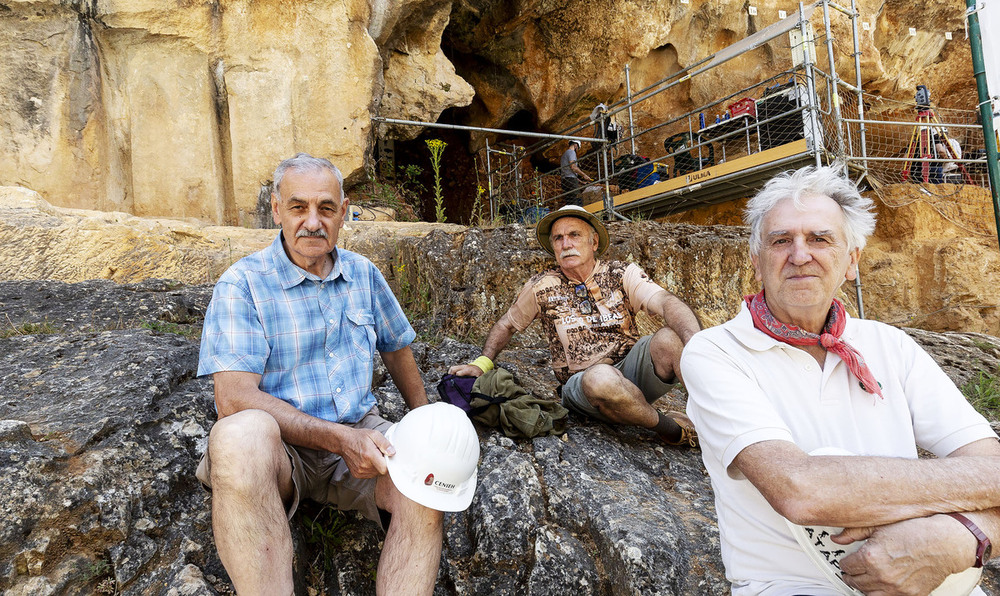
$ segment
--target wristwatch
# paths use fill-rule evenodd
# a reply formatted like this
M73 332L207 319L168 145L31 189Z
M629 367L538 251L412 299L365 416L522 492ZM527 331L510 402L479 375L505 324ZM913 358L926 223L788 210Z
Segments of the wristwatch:
M962 523L974 536L977 540L976 561L973 567L978 568L982 568L985 561L989 559L991 555L992 547L990 539L983 533L979 527L965 516L959 513L952 512L947 514Z

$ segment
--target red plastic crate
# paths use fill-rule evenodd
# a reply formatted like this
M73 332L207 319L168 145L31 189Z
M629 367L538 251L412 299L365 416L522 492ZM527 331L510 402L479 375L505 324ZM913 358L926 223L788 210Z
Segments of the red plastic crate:
M733 118L740 116L744 114L748 114L752 117L756 118L757 114L756 107L756 101L751 98L742 98L729 105L728 110Z

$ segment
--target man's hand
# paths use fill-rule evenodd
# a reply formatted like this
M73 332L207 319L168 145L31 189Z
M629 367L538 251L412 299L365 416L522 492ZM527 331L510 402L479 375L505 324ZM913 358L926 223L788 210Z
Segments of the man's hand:
M911 519L875 528L849 528L832 539L839 544L846 544L858 540L868 540L859 550L841 560L840 565L846 583L870 596L909 595L926 595L939 586L948 575L964 570L971 565L974 546L970 546L971 534L959 523L948 516L936 515L929 517Z
M384 457L395 455L395 449L383 434L371 429L350 429L342 444L340 453L353 476L357 478L371 478L386 474L387 470Z
M463 365L456 365L449 368L448 373L458 376L471 377L479 377L484 374L484 371L477 366L472 364L465 364Z

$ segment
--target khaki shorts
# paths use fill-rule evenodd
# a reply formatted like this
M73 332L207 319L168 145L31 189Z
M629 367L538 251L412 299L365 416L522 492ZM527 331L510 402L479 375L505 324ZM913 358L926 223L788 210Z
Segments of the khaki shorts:
M309 499L322 504L328 503L340 510L352 510L360 512L364 517L380 524L384 531L388 526L389 514L377 507L375 499L375 487L377 478L360 479L353 477L342 457L336 454L282 443L292 465L293 496L286 513L290 521L302 499ZM384 434L393 423L380 418L377 407L373 407L359 422L345 425L359 429L373 429ZM211 490L210 471L210 459L207 452L199 463L195 476L207 489Z
M665 383L656 375L650 354L650 346L652 335L646 335L639 339L627 355L620 361L614 365L624 376L641 390L647 402L651 404L668 392L676 385L676 381L672 383ZM611 422L589 403L582 390L581 382L584 371L580 371L570 377L560 390L563 405L572 411L607 423Z

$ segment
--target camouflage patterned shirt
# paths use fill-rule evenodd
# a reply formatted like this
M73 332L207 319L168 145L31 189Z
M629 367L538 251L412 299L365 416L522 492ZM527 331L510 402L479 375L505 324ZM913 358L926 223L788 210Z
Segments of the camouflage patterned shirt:
M590 277L583 283L570 280L557 268L536 274L524 286L515 302L503 317L517 331L524 330L536 317L541 320L551 353L553 371L560 383L564 383L574 374L600 362L612 364L624 358L639 338L634 313L646 309L648 300L663 289L636 265L619 261L598 261Z

